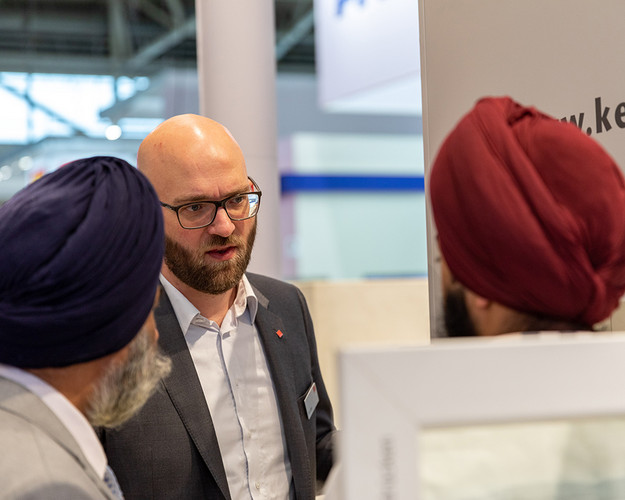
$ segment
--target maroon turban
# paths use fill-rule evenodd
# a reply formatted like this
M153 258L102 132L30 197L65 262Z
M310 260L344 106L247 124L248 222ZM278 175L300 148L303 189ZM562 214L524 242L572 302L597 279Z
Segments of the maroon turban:
M625 182L615 162L596 142L573 125L556 120L532 108L523 107L509 98L483 98L459 123L445 140L433 165L429 188L441 252L456 279L475 293L522 312L579 322L589 326L609 316L625 291Z

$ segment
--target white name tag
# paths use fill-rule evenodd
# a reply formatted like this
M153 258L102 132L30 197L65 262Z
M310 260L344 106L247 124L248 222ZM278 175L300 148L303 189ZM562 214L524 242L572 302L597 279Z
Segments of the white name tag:
M306 394L304 398L304 404L306 411L308 420L310 419L319 401L319 398L316 386L317 385L313 382Z

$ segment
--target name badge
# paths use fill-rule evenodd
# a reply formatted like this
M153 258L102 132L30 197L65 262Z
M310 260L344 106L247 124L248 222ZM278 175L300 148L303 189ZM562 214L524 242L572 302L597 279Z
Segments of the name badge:
M319 396L317 390L316 385L313 381L304 398L304 405L306 410L307 418L310 419L319 401Z

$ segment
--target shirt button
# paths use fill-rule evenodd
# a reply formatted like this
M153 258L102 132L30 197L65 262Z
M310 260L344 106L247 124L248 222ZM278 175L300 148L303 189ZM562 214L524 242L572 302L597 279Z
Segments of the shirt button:
M257 482L255 484L256 489L259 490L260 490L260 484L261 483Z

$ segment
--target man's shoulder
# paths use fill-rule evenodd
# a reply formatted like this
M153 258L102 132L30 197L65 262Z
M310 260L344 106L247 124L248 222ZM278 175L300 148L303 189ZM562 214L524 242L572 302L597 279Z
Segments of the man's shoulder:
M270 309L284 309L295 308L299 309L305 300L303 295L295 285L268 276L252 273L246 273L246 277L254 290L261 304L265 305L271 304Z
M50 429L41 427L27 416L0 407L0 444L3 450L11 450L10 454L5 456L5 460L1 460L2 498L61 498L84 499L107 498L94 481L86 472L86 464L77 458L75 454L63 444L63 438L50 433Z
M251 285L264 293L273 291L294 293L299 289L294 285L278 279L263 275L247 272L246 275Z
M30 419L25 417L30 414L34 415L41 419L47 416L52 417L53 413L38 396L16 381L0 375L0 409L3 413L3 418L14 418L18 420L22 420L30 425Z

